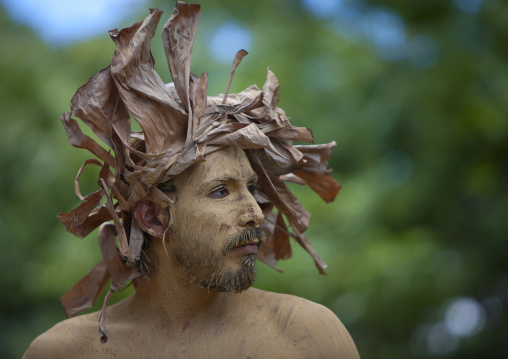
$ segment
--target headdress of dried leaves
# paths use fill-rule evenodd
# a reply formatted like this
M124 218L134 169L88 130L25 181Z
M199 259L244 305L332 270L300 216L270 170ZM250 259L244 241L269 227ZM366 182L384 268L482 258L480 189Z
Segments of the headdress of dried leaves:
M89 150L98 158L85 161L78 173L75 189L82 203L72 211L57 216L69 232L83 238L100 225L98 240L104 259L60 299L69 318L91 306L111 277L112 282L104 303L100 326L104 341L104 310L112 293L124 287L127 282L140 276L138 264L144 239L142 230L130 212L136 202L147 197L166 208L172 201L156 186L176 176L193 164L206 159L207 155L225 146L234 146L245 150L253 168L259 176L257 198L266 218L262 225L267 239L257 258L276 269L276 260L291 257L289 237L293 237L312 257L319 271L323 274L326 265L313 248L303 233L308 228L310 216L283 182L287 181L307 185L327 202L333 201L341 186L329 175L328 160L335 142L322 145L292 145L293 140L313 143L312 132L307 128L292 126L283 110L275 106L279 99L279 86L276 76L269 70L263 89L253 85L239 93L228 95L229 84L225 94L214 97L207 97L207 74L203 73L200 78L190 72L191 53L200 13L200 6L178 1L170 18L163 28L162 39L173 83L165 84L155 71L150 43L163 11L152 9L145 19L128 28L108 32L117 45L110 66L92 76L86 84L79 88L71 101L71 111L62 114L61 118L71 145ZM99 190L84 197L80 193L78 182L82 169L88 165L100 165ZM107 150L82 132L73 116L82 120L111 151ZM229 85L237 67L247 52L240 49L234 60ZM131 131L131 116L142 128L141 132Z

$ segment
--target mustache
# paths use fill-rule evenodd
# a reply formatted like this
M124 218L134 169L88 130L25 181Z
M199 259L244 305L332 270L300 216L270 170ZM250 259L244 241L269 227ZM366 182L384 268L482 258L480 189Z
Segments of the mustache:
M229 240L226 244L223 249L223 255L235 247L251 243L257 240L258 247L261 247L264 242L265 242L266 238L264 231L258 227L253 227L247 229L239 235Z

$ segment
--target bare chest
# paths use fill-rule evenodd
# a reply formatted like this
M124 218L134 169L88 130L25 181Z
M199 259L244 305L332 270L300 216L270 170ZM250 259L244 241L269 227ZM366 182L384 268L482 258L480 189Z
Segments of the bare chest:
M256 326L251 323L244 323L244 325L237 325L233 327L227 327L223 325L211 326L207 328L201 328L183 327L183 331L169 336L156 331L140 331L136 333L130 332L119 337L112 332L108 343L100 345L99 352L107 357L167 358L299 358L298 353L302 351L302 347L309 346L305 342L305 338L292 337L275 329L273 325Z

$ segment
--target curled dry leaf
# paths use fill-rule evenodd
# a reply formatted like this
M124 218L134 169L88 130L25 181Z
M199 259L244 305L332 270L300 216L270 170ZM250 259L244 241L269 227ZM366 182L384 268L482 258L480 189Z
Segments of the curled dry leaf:
M139 276L140 274L135 266L128 266L118 255L116 244L115 245L117 233L114 225L108 224L102 224L99 230L98 241L107 270L112 279L112 283L104 301L99 320L99 329L101 336L101 342L107 342L107 336L105 330L105 324L106 308L112 293L117 291L123 288L127 282Z
M103 260L98 264L83 278L72 288L59 299L64 309L66 316L71 317L84 310L91 308L93 304L104 288L110 278L110 276L105 263Z

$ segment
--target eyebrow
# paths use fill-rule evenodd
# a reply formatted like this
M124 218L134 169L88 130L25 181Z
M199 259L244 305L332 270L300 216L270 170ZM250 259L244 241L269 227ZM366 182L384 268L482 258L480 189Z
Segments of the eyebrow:
M204 190L211 185L215 183L236 182L236 183L241 182L236 178L226 175L209 180L203 183L199 186L199 191L203 191ZM255 173L249 178L248 183L257 182L258 178L258 177L257 173Z

